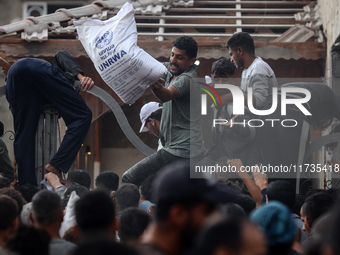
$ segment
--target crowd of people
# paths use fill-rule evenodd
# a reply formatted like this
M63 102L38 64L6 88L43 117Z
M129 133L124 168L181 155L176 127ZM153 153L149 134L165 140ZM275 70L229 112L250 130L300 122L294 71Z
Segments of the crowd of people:
M127 183L119 185L119 176L113 172L103 172L95 179L96 187L90 191L91 176L83 170L74 170L69 173L65 186L54 173L48 173L45 177L53 190L40 190L31 185L25 189L16 190L10 183L7 177L0 178L0 254L6 255L15 254L20 255L33 254L40 255L87 254L91 255L124 254L149 255L156 254L242 254L246 255L339 254L338 233L340 217L339 195L336 190L311 190L306 196L296 195L294 186L284 180L279 180L268 183L265 176L255 175L253 183L242 186L240 182L229 179L194 178L190 177L190 164L186 161L176 161L166 166L157 173L144 181L139 188L134 184ZM259 189L254 191L251 185L256 185Z
M215 127L213 131L213 145L207 152L204 146L200 123L200 91L194 85L198 78L195 63L199 46L192 37L182 36L174 40L169 63L164 63L169 70L168 74L151 85L151 89L158 101L144 105L140 114L142 125L140 132L149 132L159 138L159 146L156 152L133 166L124 173L119 186L119 176L113 172L102 172L95 179L95 187L91 188L91 177L85 170L70 170L65 181L63 173L67 173L89 128L92 114L73 86L75 79L80 80L83 89L91 89L93 82L91 78L85 76L78 64L68 53L61 51L56 54L57 67L45 61L36 59L22 59L13 64L8 73L6 93L14 119L15 134L14 151L18 166L19 187L6 176L0 177L0 254L75 255L137 254L142 255L209 254L274 255L312 254L323 255L340 254L338 235L340 224L340 209L337 190L311 190L305 196L297 195L291 179L277 178L265 174L255 167L251 173L241 171L242 167L260 164L283 165L296 164L303 121L318 129L322 129L331 124L333 118L340 118L340 97L324 84L289 84L285 86L303 89L312 95L308 103L290 105L286 113L297 121L296 127L288 129L266 125L260 128L227 124ZM242 32L234 35L226 42L231 59L220 59L213 64L211 72L212 84L220 94L222 104L213 106L214 117L240 122L254 117L254 111L270 110L274 100L272 94L278 86L274 72L267 63L255 55L254 41L249 34ZM52 104L64 119L68 129L57 153L46 167L45 179L50 189L38 190L34 173L34 136L39 114L44 104ZM193 179L194 165L212 165L220 162L234 167L236 176L232 178L209 176L198 172ZM239 86L243 93L241 99L226 89L220 88L219 84L230 83L236 68L242 70L242 78ZM244 115L235 115L233 111L233 100L244 100ZM270 113L272 118L280 119L281 106ZM302 98L300 90L287 96L291 99ZM305 116L302 109L308 109L310 116ZM333 143L329 150L337 150Z

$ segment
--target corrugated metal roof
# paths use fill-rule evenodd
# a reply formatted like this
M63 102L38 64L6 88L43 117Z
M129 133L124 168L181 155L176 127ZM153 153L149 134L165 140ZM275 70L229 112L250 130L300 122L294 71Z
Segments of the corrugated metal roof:
M323 63L326 53L326 48L321 36L317 25L319 18L315 1L245 1L241 0L227 1L179 0L170 1L165 0L141 0L134 2L138 36L138 45L152 56L163 61L168 59L174 37L185 35L191 35L196 39L199 45L198 57L202 60L199 70L200 75L210 74L211 63L215 60L227 55L226 42L229 37L236 32L245 31L251 34L255 40L256 54L271 62L273 69L277 68L276 72L283 75L288 70L295 71L297 76L306 77L306 64L311 59L312 66L307 70L314 70L311 74L319 76L325 73ZM66 50L78 60L83 70L94 79L97 85L103 88L108 92L121 104L120 100L111 89L106 86L97 73L77 37L76 29L72 25L74 20L88 18L107 19L116 14L120 6L124 4L126 0L112 0L108 1L97 1L89 5L68 10L62 9L55 13L28 19L0 27L0 56L11 64L21 57L36 57L51 60L57 50ZM308 29L315 34L307 38L308 42L287 42L281 35L298 24L305 28L313 23ZM99 100L83 92L83 96L93 112L94 120L107 111L108 107ZM297 35L291 34L291 38L296 38L301 41L301 31L297 30ZM9 66L0 60L0 65L5 69ZM147 92L143 98L150 97Z
M141 39L150 40L169 40L183 34L190 35L205 40L224 40L235 32L248 31L256 40L271 41L279 37L286 31L298 23L304 26L309 26L311 30L316 32L312 39L318 39L318 30L320 26L320 18L317 6L315 1L247 1L237 0L233 1L171 0L142 0L134 3L138 32ZM55 13L37 17L30 17L22 21L0 27L0 35L8 35L14 33L21 33L21 38L30 41L41 41L64 36L76 37L76 32L73 26L73 20L92 18L105 20L115 15L119 9L126 1L122 0L113 0L109 1L95 1L91 5L70 9L60 9Z

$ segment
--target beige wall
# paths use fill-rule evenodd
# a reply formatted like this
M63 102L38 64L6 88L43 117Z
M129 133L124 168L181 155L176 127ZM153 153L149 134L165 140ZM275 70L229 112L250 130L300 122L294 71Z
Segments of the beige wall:
M327 39L327 51L325 76L326 78L326 83L332 87L338 94L338 83L340 83L335 81L332 77L332 48L335 43L339 41L340 29L340 15L339 0L318 0L319 9L323 26L324 34ZM329 158L328 154L323 151L319 156L318 162L324 163L324 157L321 156L326 155L326 162ZM324 177L320 176L319 181L319 187L323 188ZM331 131L332 127L333 129L335 125L335 123L331 126L323 133L326 134ZM325 177L327 180L332 178L331 173L329 176ZM337 178L335 175L333 178Z
M141 160L146 157L140 152L140 151L134 148L104 148L106 149L101 149L101 172L104 171L111 171L116 173L120 178L120 183L122 174L132 166Z
M9 109L9 105L7 101L5 96L1 96L0 99L0 120L4 125L4 132L9 131L14 131L13 124L13 118L11 113ZM10 158L13 163L14 156L13 145L12 134L8 133L6 133L3 137L8 149ZM0 74L0 86L6 85L5 84L5 76L2 74Z

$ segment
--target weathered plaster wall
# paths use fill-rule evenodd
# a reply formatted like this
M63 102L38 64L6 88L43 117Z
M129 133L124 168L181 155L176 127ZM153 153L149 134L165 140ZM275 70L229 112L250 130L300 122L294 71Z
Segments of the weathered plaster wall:
M318 3L322 20L325 35L327 38L327 52L326 73L326 77L330 77L331 75L331 48L334 44L338 38L340 34L340 13L339 0L318 0Z

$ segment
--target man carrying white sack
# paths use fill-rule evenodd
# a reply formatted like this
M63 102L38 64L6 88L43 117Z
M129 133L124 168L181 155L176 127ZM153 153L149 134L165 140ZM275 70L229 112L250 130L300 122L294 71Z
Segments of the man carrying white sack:
M183 36L174 40L169 63L164 63L168 70L167 76L151 85L151 88L156 97L163 103L163 108L160 131L160 138L163 148L139 162L125 172L122 177L122 182L129 183L133 183L139 186L148 175L153 174L169 163L180 160L185 160L195 162L203 156L205 150L199 121L200 111L200 94L199 90L194 88L194 79L198 78L196 71L197 67L195 64L198 48L197 42L191 37Z

